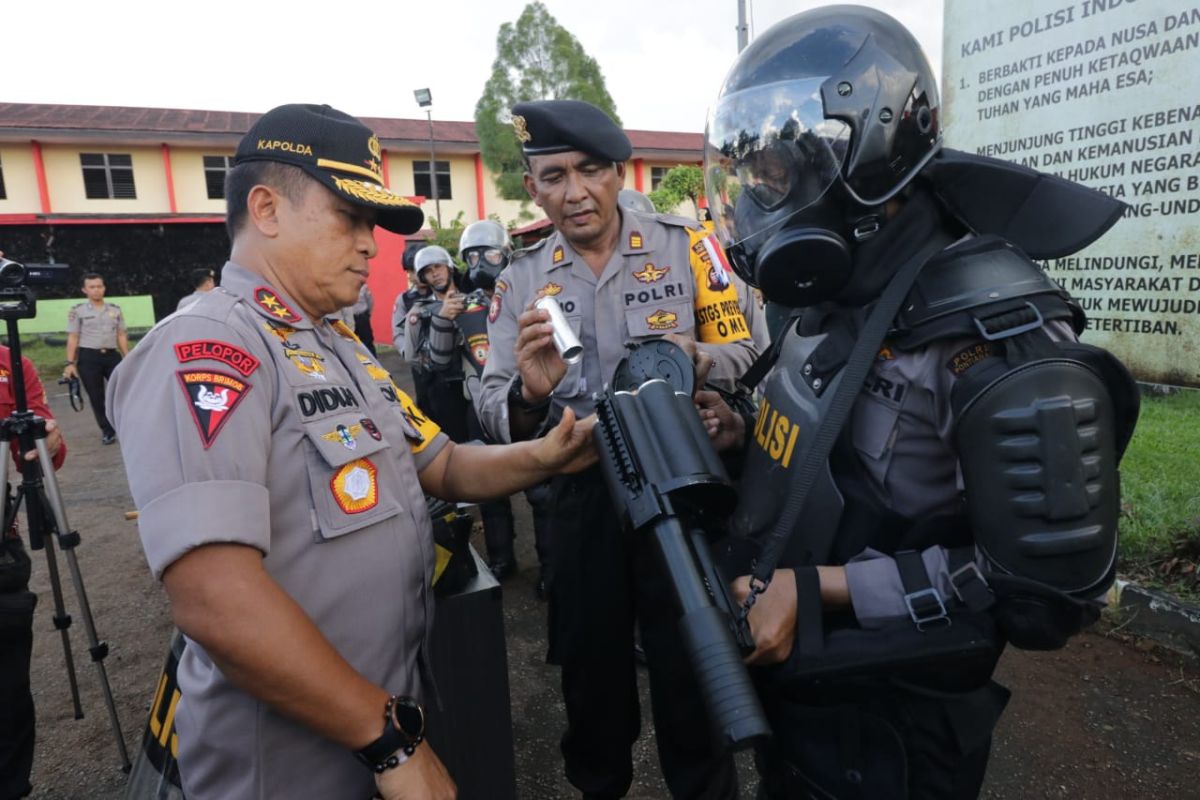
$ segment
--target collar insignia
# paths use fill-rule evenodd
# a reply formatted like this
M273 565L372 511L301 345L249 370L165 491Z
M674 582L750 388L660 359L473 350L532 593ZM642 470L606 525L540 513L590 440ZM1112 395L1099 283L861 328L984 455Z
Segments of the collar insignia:
M657 268L653 263L647 262L642 270L631 274L640 282L648 284L656 282L662 279L669 271L670 267Z
M554 248L552 255L552 264L560 264L565 258L565 251L562 245L559 245Z
M279 298L278 294L268 287L259 287L254 290L253 295L255 303L274 318L284 322L293 323L301 322L303 318Z
M629 241L629 245L630 249L642 249L643 245L643 238L640 231L635 230L630 232Z
M527 124L525 118L519 115L513 115L512 122L516 138L523 143L528 143L532 138L527 129Z

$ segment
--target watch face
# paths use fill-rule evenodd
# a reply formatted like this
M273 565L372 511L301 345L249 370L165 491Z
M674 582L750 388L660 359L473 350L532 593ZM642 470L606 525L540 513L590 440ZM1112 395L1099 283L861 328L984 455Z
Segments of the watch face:
M399 697L393 705L393 723L397 730L409 737L410 741L422 737L424 732L424 714L420 705L413 699L409 697Z

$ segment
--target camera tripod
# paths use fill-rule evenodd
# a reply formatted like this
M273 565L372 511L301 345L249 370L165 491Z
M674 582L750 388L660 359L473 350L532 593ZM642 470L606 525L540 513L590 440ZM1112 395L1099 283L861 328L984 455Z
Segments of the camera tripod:
M66 558L88 638L90 655L98 670L102 692L124 771L128 772L131 767L104 664L109 646L98 639L92 614L74 550L81 540L79 534L70 528L46 441L46 421L28 410L18 323L18 319L34 317L36 301L31 291L24 288L0 288L0 319L6 320L11 359L10 377L15 411L0 423L0 442L17 442L21 454L36 450L39 459L20 461L21 482L17 488L14 500L5 512L2 531L10 529L24 500L31 551L45 549L49 578L55 609L53 623L61 635L75 719L83 718L69 634L72 619L65 609L55 550L55 542ZM7 492L10 454L0 451L0 488Z

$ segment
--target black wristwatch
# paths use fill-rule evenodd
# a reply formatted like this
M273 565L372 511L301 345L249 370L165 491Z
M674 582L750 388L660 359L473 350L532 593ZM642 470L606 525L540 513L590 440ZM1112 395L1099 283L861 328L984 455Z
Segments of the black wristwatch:
M382 735L372 743L355 752L355 756L374 773L381 773L406 762L424 738L425 718L421 705L412 697L394 695L389 698L384 710L384 729Z
M533 413L541 411L548 407L550 403L550 397L546 397L540 401L535 402L531 402L525 399L522 392L523 386L523 382L519 372L510 385L508 393L508 400L519 409L528 413Z

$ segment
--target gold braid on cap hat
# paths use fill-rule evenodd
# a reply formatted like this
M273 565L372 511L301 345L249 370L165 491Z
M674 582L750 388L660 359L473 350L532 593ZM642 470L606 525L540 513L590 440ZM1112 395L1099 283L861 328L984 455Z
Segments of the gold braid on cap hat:
M413 206L416 205L401 196L393 194L380 186L364 181L340 178L336 176L332 176L336 186L339 190L348 195L367 202L391 206Z

